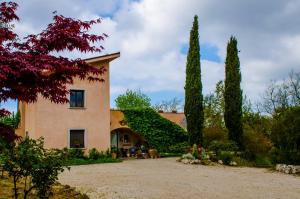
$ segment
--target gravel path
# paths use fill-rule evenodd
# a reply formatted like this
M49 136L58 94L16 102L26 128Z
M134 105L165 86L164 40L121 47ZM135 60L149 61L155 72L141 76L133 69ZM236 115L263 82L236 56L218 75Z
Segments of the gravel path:
M88 194L92 198L123 199L138 199L142 198L153 199L172 199L176 198L181 199L195 199L199 198L204 199L214 199L218 198L227 199L233 199L237 198L248 199L300 199L300 177L293 176L269 171L265 169L249 168L238 168L219 166L186 165L179 163L173 158L166 158L164 159L130 160L121 163L103 164L99 164L83 166L76 166L72 167L70 172L66 171L60 175L60 182L64 184L69 184Z

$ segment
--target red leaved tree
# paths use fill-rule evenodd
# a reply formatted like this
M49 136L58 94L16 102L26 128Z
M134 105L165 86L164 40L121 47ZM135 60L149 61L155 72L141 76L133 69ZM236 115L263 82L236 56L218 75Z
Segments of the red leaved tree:
M101 75L105 72L105 68L92 66L86 63L81 59L71 59L60 56L55 56L56 52L77 50L84 53L89 52L101 52L103 46L95 46L95 43L102 41L108 35L96 35L87 33L93 24L101 23L100 19L89 21L83 21L54 14L53 21L41 33L33 35L29 35L21 40L13 30L12 22L20 19L16 14L17 4L13 2L4 2L0 4L0 103L12 99L24 102L35 102L39 94L55 103L64 103L68 102L67 96L68 92L65 84L72 84L74 78L87 79L91 81L103 81ZM4 109L0 109L0 117L10 113ZM2 133L6 135L8 131L1 127L0 138Z

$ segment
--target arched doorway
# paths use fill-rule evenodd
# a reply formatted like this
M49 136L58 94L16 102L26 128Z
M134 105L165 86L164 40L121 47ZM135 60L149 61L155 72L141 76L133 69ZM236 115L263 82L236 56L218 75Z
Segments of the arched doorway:
M138 134L134 132L129 128L118 128L111 131L111 147L117 149L122 157L125 157L129 155L135 155L142 147L147 145L146 141Z

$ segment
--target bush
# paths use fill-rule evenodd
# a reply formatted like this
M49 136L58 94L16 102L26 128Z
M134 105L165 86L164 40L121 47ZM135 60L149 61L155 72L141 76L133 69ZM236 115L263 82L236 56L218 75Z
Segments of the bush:
M199 157L198 148L196 144L194 144L192 148L192 155L193 155L195 159L199 159Z
M224 161L222 162L226 165L230 165L230 162L233 161L234 154L231 152L227 151L223 151L218 155L218 159Z
M97 160L98 159L102 156L99 151L95 148L94 148L90 150L89 151L89 159Z
M95 160L93 159L87 159L77 158L69 159L66 163L66 165L70 166L73 165L84 165L91 164L108 163L118 163L123 161L120 159L114 159L111 157L103 157Z
M45 198L48 196L52 186L58 179L58 174L64 171L65 168L69 168L65 166L65 164L67 155L65 151L59 150L49 150L44 148L44 142L42 138L36 140L25 138L12 145L8 148L3 149L2 153L2 157L3 169L8 172L9 176L13 178L14 186L14 194L16 199L19 195L18 190L21 188L17 186L18 182L23 179L28 183L23 187L24 198L28 197L27 196L33 188L37 188L37 195L41 198Z
M220 152L221 151L237 151L238 149L237 145L233 142L229 141L225 142L221 141L212 141L209 146L208 148L211 152L212 151L216 152L217 156Z
M255 161L255 166L260 167L272 167L273 165L269 157L265 156L257 155Z
M183 143L178 143L173 145L169 147L169 152L172 153L183 153L187 152L189 148L189 144L186 142L181 142Z
M245 150L244 157L247 159L251 160L255 160L256 156L259 155L265 155L269 152L272 147L272 143L270 139L266 137L263 133L257 131L249 127L245 127L247 128L244 128L244 134L243 138Z
M68 157L71 158L84 158L82 159L86 158L84 155L84 151L81 149L75 148L71 148L73 149L69 149L68 152Z
M183 154L182 157L182 159L188 159L193 160L196 158L190 153L186 153L188 154Z
M277 152L279 157L277 158L281 163L294 164L300 164L300 155L299 157L300 151L300 106L295 107L285 110L283 110L276 115L272 126L271 134L271 138L274 144L278 151Z
M242 158L243 157L234 156L233 159L233 161L237 163L238 166L244 166L251 167L255 166L255 163L246 159Z
M157 112L150 108L144 109L133 109L121 110L124 114L125 120L130 128L135 132L139 134L148 142L149 146L156 149L160 152L169 152L170 147L180 143L185 142L188 140L187 132L182 128L176 124L160 116Z
M209 146L212 141L225 141L227 136L227 132L220 126L214 126L210 127L204 128L203 132L204 146Z
M275 164L279 163L290 164L296 164L296 165L300 164L300 152L293 152L280 150L274 147L270 150L270 155L272 163Z

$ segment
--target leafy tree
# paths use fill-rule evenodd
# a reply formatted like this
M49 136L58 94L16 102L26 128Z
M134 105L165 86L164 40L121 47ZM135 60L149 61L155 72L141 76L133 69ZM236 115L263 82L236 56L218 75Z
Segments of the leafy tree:
M216 84L216 88L214 92L209 94L204 97L204 101L205 125L207 127L214 127L219 126L217 127L225 128L224 119L225 104L224 99L224 81L220 81Z
M202 143L203 139L202 131L204 124L203 99L202 90L201 74L200 61L200 51L198 29L198 17L195 15L192 29L190 33L190 44L187 59L186 71L185 94L185 103L184 110L186 118L187 124L187 130L189 134L189 142L191 145L195 143L198 144Z
M227 55L225 65L225 91L224 95L225 103L225 111L224 116L225 124L229 132L229 139L235 141L240 148L242 148L243 125L242 124L242 100L243 102L242 91L240 85L241 81L240 64L238 55L237 42L236 38L232 36L229 41L227 47Z
M122 110L127 109L146 108L152 107L151 106L151 100L148 96L144 94L139 90L134 91L132 90L127 90L126 93L118 96L115 101L117 108Z
M293 164L300 164L300 106L296 107L292 107L279 113L275 117L273 122L271 134L271 138L276 148L279 149L278 162L283 162Z
M94 46L90 44L104 40L105 34L99 35L89 34L88 31L93 24L100 23L101 20L83 21L65 17L54 13L53 22L48 25L47 28L40 33L35 35L30 35L21 40L13 30L12 22L20 19L16 14L17 4L13 2L2 2L0 5L0 96L0 103L9 99L19 100L25 102L34 102L39 94L55 103L64 103L69 101L66 96L68 92L66 84L72 84L74 78L87 79L91 81L103 81L102 75L106 70L102 67L91 66L81 59L71 59L60 56L55 56L54 53L60 52L65 50L70 51L77 50L81 52L100 52L103 48L101 45ZM0 109L0 117L8 114L8 110ZM2 130L0 134L4 134Z

